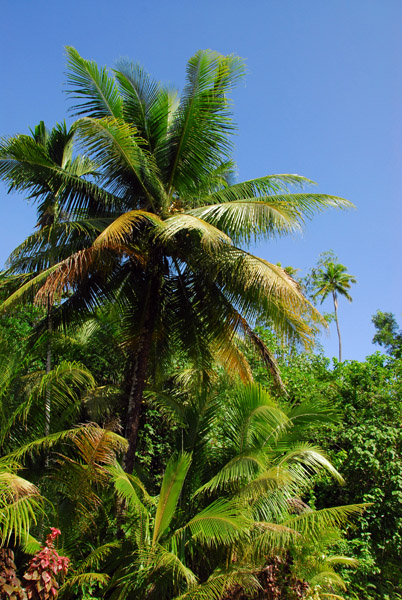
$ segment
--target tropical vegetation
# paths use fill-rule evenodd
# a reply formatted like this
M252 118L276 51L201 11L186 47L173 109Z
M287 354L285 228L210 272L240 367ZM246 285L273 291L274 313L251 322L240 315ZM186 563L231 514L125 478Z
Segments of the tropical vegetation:
M249 253L249 242L294 232L319 210L351 206L345 199L307 191L313 182L298 175L268 175L246 182L236 181L230 136L235 129L228 96L245 71L240 58L201 50L188 62L186 85L182 93L154 81L139 65L122 60L112 72L68 49L68 91L77 121L47 129L43 121L29 133L0 141L0 178L37 205L37 229L13 251L1 276L0 353L0 598L200 600L383 598L400 592L397 557L399 546L398 411L399 357L375 355L365 363L337 363L332 370L324 357L310 352L319 328L326 325L295 273ZM319 294L346 293L354 279L342 265L329 263L340 275L315 290ZM385 547L377 521L384 516L396 539ZM387 414L387 428L377 426L378 414ZM370 432L370 450L365 450L365 429ZM380 472L386 483L386 493L380 494ZM389 335L399 336L393 325L385 337L390 348ZM379 404L369 409L372 396Z

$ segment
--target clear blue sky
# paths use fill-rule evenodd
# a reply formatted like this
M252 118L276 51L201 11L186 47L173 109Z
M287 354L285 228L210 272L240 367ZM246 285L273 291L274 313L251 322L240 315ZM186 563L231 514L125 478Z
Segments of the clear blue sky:
M272 173L299 173L317 181L321 191L351 199L358 209L350 212L329 212L314 218L302 235L260 245L255 251L268 260L308 270L322 251L332 249L358 280L352 291L354 302L339 301L344 358L361 360L373 351L371 315L378 309L394 312L401 324L401 262L402 124L402 2L398 0L252 0L248 2L233 0L180 1L176 0L70 0L66 3L47 0L3 0L0 39L2 50L0 108L0 135L26 133L42 119L49 126L67 117L68 102L63 92L65 66L64 45L72 45L85 57L110 66L121 56L140 62L154 77L182 87L187 59L199 48L211 48L226 54L235 53L247 59L248 76L234 94L234 114L239 126L235 156L240 180ZM31 232L35 222L34 211L20 195L7 195L4 185L0 189L0 265L4 262L11 250ZM338 354L335 328L323 342L328 356ZM332 309L329 300L323 306L324 312Z

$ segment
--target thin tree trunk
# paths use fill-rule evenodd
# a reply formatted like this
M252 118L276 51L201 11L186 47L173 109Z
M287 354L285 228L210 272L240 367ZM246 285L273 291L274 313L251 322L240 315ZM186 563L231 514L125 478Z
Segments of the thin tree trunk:
M335 313L335 318L337 329L339 344L339 362L342 362L342 352L341 337L339 325L338 314L338 302L337 297L335 292L333 292L333 297Z

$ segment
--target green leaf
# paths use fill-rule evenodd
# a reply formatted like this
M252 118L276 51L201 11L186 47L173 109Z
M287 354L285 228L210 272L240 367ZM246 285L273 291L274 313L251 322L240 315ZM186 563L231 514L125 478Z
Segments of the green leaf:
M181 453L176 457L171 458L168 463L165 472L162 483L156 514L152 542L156 543L167 529L173 517L186 475L190 466L191 460L191 455L187 453Z

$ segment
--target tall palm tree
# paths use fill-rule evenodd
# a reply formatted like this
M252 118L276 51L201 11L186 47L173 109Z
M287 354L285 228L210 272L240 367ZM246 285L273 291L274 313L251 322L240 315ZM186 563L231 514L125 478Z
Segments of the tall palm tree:
M318 270L314 277L314 286L316 290L314 298L320 297L322 303L329 294L332 294L333 301L334 305L335 317L339 343L339 362L342 362L342 349L338 315L338 294L346 297L351 303L352 299L348 291L352 284L356 283L355 277L346 272L346 267L341 264L329 261L324 263L324 267Z
M20 159L17 149L19 137L4 141L0 149L0 176L20 191L40 194L43 177L60 191L58 203L65 212L85 220L85 235L68 249L65 235L60 237L58 263L44 265L42 271L2 305L6 307L29 291L36 288L38 300L61 297L63 290L68 290L68 297L53 314L56 324L89 314L97 305L109 302L119 306L122 326L122 342L130 355L126 380L126 434L129 444L125 468L132 471L144 390L148 379L158 366L165 366L173 351L191 362L207 377L216 358L247 380L251 375L245 359L235 344L238 335L245 337L260 350L271 368L275 367L269 353L252 328L257 320L270 326L286 338L312 342L311 322L322 323L321 317L303 296L297 283L281 268L248 253L237 245L256 239L282 235L300 229L305 219L330 206L347 207L351 204L338 197L303 192L289 193L290 185L302 187L313 182L297 175L275 175L229 185L235 167L229 156L232 148L229 135L234 131L227 95L244 73L244 65L237 56L223 56L211 51L198 51L187 65L187 83L181 95L152 80L137 64L121 61L112 76L93 62L83 59L74 48L69 48L69 93L77 102L73 109L79 119L73 126L78 142L100 167L92 178L83 178L42 161Z

